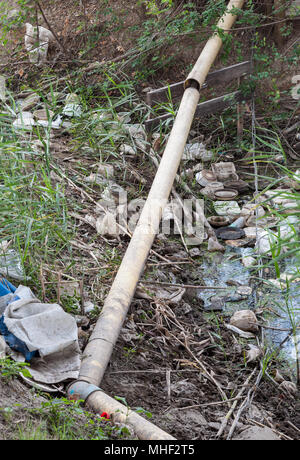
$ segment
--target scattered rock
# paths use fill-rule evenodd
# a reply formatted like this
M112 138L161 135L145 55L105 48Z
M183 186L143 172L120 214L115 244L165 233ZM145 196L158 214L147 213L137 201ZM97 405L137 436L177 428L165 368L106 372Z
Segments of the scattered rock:
M83 305L84 311L85 314L89 314L90 313L94 310L95 306L91 301L87 300L85 300Z
M207 422L205 418L201 413L196 410L192 409L188 409L183 410L175 408L171 408L165 415L166 419L172 421L174 421L174 423L178 423L178 421L184 425L185 426L189 426L190 428L197 427L206 426Z
M200 249L195 247L196 248L191 248L189 251L190 256L193 257L197 257L201 255L201 253Z
M271 252L271 248L277 241L276 234L260 229L258 233L257 241L256 242L255 249L260 255L264 255L267 256L271 255L270 250Z
M242 239L232 240L226 240L225 243L227 246L236 247L254 246L255 244L255 240L248 238L240 238Z
M33 112L33 116L38 120L41 120L46 121L53 118L54 114L54 112L48 109L38 109L40 110L36 110Z
M208 240L208 251L210 252L219 251L224 252L225 250L224 246L221 245L215 238L211 237Z
M17 103L18 109L19 107L20 112L24 112L29 111L34 107L40 102L40 96L37 94L33 93L31 94L21 101L18 101Z
M254 426L253 427L247 428L239 434L232 438L232 440L272 440L272 441L276 440L280 440L280 439L271 429L267 427L262 427L264 428Z
M114 175L114 168L112 165L106 164L99 164L97 174L104 176L106 178L112 178Z
M215 198L215 193L217 190L221 190L224 187L222 183L220 182L211 182L211 183L202 189L201 190L201 194L210 198L213 199Z
M16 120L13 122L13 126L18 129L27 129L32 130L32 126L36 125L35 124L35 121L33 116L31 112L21 112L18 116Z
M279 386L280 389L286 391L284 392L288 391L290 394L294 395L298 392L297 387L294 383L290 381L284 380Z
M70 296L68 297L79 296L80 294L80 285L78 281L69 281L71 282L66 281L62 281L59 287L61 296Z
M224 309L225 305L225 298L220 296L215 296L210 298L210 304L206 306L205 305L205 310L208 311L221 311Z
M300 169L298 169L292 177L291 179L290 177L289 183L290 187L294 189L299 191L300 189Z
M252 288L249 286L245 286L241 285L243 286L239 286L236 291L237 293L238 294L239 294L246 297L250 296L252 293Z
M236 312L235 312L231 318L230 320L230 324L244 331L248 332L252 332L256 333L258 330L258 326L254 323L257 323L257 319L256 316L253 311L249 310L240 310Z
M249 268L255 265L256 265L256 260L253 256L253 250L250 248L247 247L243 249L242 256L242 264L247 268ZM246 233L246 229L245 227L245 231Z

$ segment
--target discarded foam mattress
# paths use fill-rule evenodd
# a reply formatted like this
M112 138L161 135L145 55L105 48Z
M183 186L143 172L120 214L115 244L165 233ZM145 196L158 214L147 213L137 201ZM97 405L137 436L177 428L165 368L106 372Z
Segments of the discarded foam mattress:
M4 337L7 345L11 346L13 358L18 361L30 361L29 370L34 380L44 383L57 383L69 379L75 379L79 376L80 354L76 321L72 316L64 311L59 304L46 304L39 301L28 287L20 286L16 288L2 278L0 285L0 325L0 332Z

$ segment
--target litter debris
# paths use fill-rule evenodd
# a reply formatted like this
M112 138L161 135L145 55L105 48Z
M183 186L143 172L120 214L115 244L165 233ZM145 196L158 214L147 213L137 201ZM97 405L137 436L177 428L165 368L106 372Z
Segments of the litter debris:
M0 75L0 101L4 102L6 99L6 80L5 76Z
M29 111L38 104L39 104L40 100L40 96L38 94L34 93L32 93L24 99L22 100L18 100L16 105L20 112L25 112Z
M41 65L46 62L47 58L48 48L50 43L55 41L55 38L51 31L41 26L35 27L30 24L31 23L26 23L25 43L25 47L29 54L29 58L30 62L37 65Z
M210 301L210 303L203 308L207 311L221 311L224 309L225 305L225 298L220 296L214 296L209 299Z
M224 240L232 240L239 239L245 237L245 233L243 229L232 227L228 226L230 227L222 227L216 230L215 232L217 237Z
M184 288L167 286L169 287L163 287L152 284L143 285L142 281L139 286L136 290L135 295L136 298L140 298L157 301L162 300L167 301L171 304L178 304L182 299L186 291L187 290Z
M32 130L32 126L36 125L35 124L35 121L33 116L31 112L25 112L27 111L23 112L20 112L17 118L13 123L13 126L18 129L28 129Z
M54 112L48 109L38 109L40 110L35 110L33 113L33 115L37 120L42 121L48 121L48 119L52 119L54 116Z
M69 117L80 117L82 114L82 109L78 95L74 93L71 93L66 96L65 105L62 112L63 115Z
M202 189L201 188L201 193L206 196L212 199L215 199L215 193L217 190L221 190L223 188L223 184L220 182L211 182L211 183Z
M203 169L202 171L198 172L195 176L197 183L203 187L205 187L213 182L217 182L217 180L216 176L213 172L209 170Z
M80 360L80 351L79 347L76 321L72 316L64 311L60 305L42 303L37 299L29 288L21 285L17 289L4 278L0 284L1 305L0 332L11 349L13 358L18 361L25 361L30 362L30 374L35 381L49 384L61 382L67 379L75 379L79 376Z
M238 216L241 214L241 210L237 202L235 201L216 201L213 203L215 211L218 215L223 216L234 216L232 217Z
M220 227L228 226L230 224L230 220L228 217L224 216L211 216L207 218L207 219L210 225L217 228Z
M22 264L21 259L14 249L6 249L3 245L0 249L0 274L6 277L8 277L18 281L23 281L25 278L25 273Z
M234 163L230 162L220 162L213 164L211 168L213 172L217 178L218 181L222 182L231 181L235 180L235 181L239 180L239 178L236 172L235 166Z
M218 200L227 201L235 199L238 195L238 193L236 190L225 188L221 188L223 189L218 189L214 191L214 198Z
M186 144L182 158L184 160L201 160L204 162L208 162L212 160L213 156L213 152L210 151L206 149L206 146L202 143L193 143L189 144Z
M246 355L246 359L247 363L253 362L257 360L262 354L262 350L258 347L252 344L248 344L250 350L247 351Z

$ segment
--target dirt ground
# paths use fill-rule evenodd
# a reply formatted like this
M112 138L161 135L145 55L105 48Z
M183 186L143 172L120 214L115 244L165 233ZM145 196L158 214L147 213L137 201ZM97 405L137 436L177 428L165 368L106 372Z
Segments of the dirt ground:
M182 300L176 304L166 301L145 298L140 294L136 294L104 378L100 386L107 394L124 398L131 409L141 407L152 414L151 421L179 440L208 440L234 438L249 427L268 428L281 440L299 439L300 427L300 392L288 392L275 378L278 369L285 380L290 381L292 375L284 363L274 360L265 375L257 362L247 362L248 341L236 336L225 327L226 314L217 312L209 314L204 311L203 304L193 291L187 290ZM79 57L88 66L89 62L116 59L130 50L136 38L128 28L134 25L139 26L145 18L145 11L128 1L114 2L111 10L108 5L99 13L98 0L89 1L86 10L78 8L74 1L67 0L62 2L41 2L46 17L55 30L62 45L67 51L52 69L62 76L67 69L73 70L77 64L71 61ZM161 257L150 255L148 262L156 265L155 280L174 281L180 284L202 284L199 266L206 252L202 250L195 256L185 252L180 240L166 240L157 238L152 249ZM8 384L0 384L0 439L8 439L14 436L3 408L19 405L15 419L10 419L14 424L22 423L26 414L23 408L38 407L45 399L16 378ZM85 250L74 249L75 272L82 273L83 262L86 261L85 284L95 296L93 300L102 301L110 286L112 270L101 276L101 288L97 285L99 278L92 273L96 266ZM174 68L169 69L169 74L161 73L160 81L172 83L183 78L185 65L199 55L199 44L195 47L189 46L183 54L178 71ZM70 163L69 137L57 140L58 149L56 158L58 163L71 170L77 160L82 160L81 153L73 153ZM37 78L37 72L30 66L15 64L9 57L8 68L12 74L16 90L21 88L25 80L25 76ZM87 46L84 32L85 27L94 28L95 34L105 26L108 34L86 55L79 52ZM105 245L105 241L95 236L89 226L81 224L78 234L81 244ZM97 319L91 316L80 330L82 351ZM147 175L147 167L132 160L132 166L148 179L145 189L149 188L154 171ZM129 238L125 238L113 243L120 255L124 253ZM80 192L69 188L65 193L72 195L73 200L83 200ZM227 424L224 422L232 404L236 407ZM25 30L14 31L15 40L20 40ZM148 266L143 276L154 275L152 269ZM284 75L281 84L286 85L288 80ZM48 26L41 17L41 25ZM92 76L88 83L95 84ZM133 181L133 187L137 186L138 180ZM120 30L115 31L117 23Z

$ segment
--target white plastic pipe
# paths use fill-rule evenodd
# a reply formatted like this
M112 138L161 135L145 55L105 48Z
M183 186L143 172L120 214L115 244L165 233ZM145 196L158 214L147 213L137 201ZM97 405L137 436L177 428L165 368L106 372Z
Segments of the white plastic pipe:
M186 143L200 96L199 90L205 81L206 77L222 46L222 38L215 32L203 49L193 69L186 80L185 91L160 164L137 225L105 302L102 310L89 341L84 351L81 366L79 380L95 385L99 385L102 379L109 361L136 289L137 284L143 271L148 255L158 230L163 210L167 203ZM235 22L236 16L231 14L232 8L242 8L245 0L230 0L226 11L216 26L227 33ZM107 405L104 409L103 397L107 402L107 396L96 391L88 399L97 409L109 411ZM160 439L161 430L157 428L158 432L153 434L155 439ZM72 391L72 384L69 390Z

